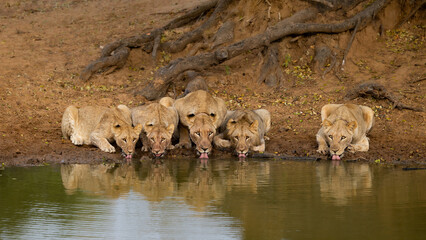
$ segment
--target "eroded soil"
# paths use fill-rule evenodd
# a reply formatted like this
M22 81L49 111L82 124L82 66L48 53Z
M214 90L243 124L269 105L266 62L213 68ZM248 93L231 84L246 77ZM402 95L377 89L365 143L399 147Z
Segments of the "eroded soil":
M190 53L192 45L181 53L172 56L166 53L159 54L157 62L140 49L133 50L125 67L112 73L96 75L86 83L77 78L87 64L98 57L102 46L115 40L149 31L164 24L199 2L195 0L151 0L129 1L107 0L76 0L54 1L7 0L0 3L0 156L0 162L9 165L32 165L63 162L100 163L104 161L124 161L120 154L107 154L92 146L77 147L61 137L60 123L63 112L68 105L82 106L92 104L112 105L123 104L133 107L147 102L142 96L135 96L132 92L145 86L152 78L155 69L170 60ZM285 50L280 59L287 80L279 88L272 88L256 83L262 61L261 50L253 51L219 65L205 73L211 92L225 99L230 109L266 107L272 114L273 125L266 148L267 152L286 154L294 156L319 156L315 151L317 146L315 136L320 126L320 109L324 104L346 102L342 99L348 90L362 82L371 81L383 84L388 90L406 104L424 108L425 98L425 12L421 10L409 21L396 30L391 30L403 16L398 1L392 1L374 22L357 34L347 58L345 69L338 74L328 73L322 79L320 74L310 72L315 45L324 44L339 52L345 49L351 33L336 35L319 34L298 39L288 38L280 42L280 48ZM370 134L370 150L366 153L347 154L344 159L386 163L425 164L426 141L425 113L394 109L390 101L368 98L359 98L350 102L371 106L376 113L376 123ZM235 39L242 39L250 35L245 30L254 32L262 30L269 21L263 21L268 7L262 3L243 10L236 6L236 16L240 16L242 23L250 27L235 29ZM288 16L306 5L286 3L274 5L273 1L271 25L279 17ZM176 82L170 89L170 95L179 95L186 82ZM196 156L192 151L175 150L169 156ZM177 34L190 30L193 24L169 34ZM214 158L226 154L216 150ZM138 157L145 157L138 151ZM341 61L341 56L337 56L337 61Z

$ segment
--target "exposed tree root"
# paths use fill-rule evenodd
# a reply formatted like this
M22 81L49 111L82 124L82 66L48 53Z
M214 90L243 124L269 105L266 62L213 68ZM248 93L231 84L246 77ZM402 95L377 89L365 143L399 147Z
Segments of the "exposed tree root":
M161 45L161 48L169 52L173 53L182 51L188 44L196 41L202 38L204 31L208 29L218 22L220 18L220 14L225 11L225 10L228 5L233 0L219 0L214 11L208 19L199 27L192 31L186 33L181 36L177 41L167 42Z
M218 0L212 0L196 7L184 15L173 20L161 28L152 31L148 33L119 40L106 45L102 50L100 58L89 64L83 71L80 76L82 80L86 81L95 73L99 71L103 71L110 67L116 66L117 67L122 66L127 60L129 48L141 47L146 44L155 40L155 42L152 48L153 55L155 55L163 32L169 30L181 27L196 19L205 12L217 6Z
M299 35L317 33L340 33L355 28L356 26L360 29L366 26L375 16L390 0L377 0L368 7L354 16L346 20L339 23L322 24L314 23L303 23L314 18L318 14L318 9L313 7L300 11L290 17L280 21L273 26L267 28L264 32L224 47L219 48L214 51L186 57L173 60L167 65L159 69L154 76L154 80L150 83L141 91L136 93L145 96L149 101L164 96L169 86L172 81L180 78L185 71L201 71L211 66L219 64L246 52L250 50L262 47L268 47L268 54L274 55L274 49L270 48L270 44L287 36ZM142 35L123 39L107 45L102 51L101 58L88 65L81 75L81 79L88 80L93 73L106 70L111 67L119 68L124 65L128 57L130 48L145 46L146 50L151 50L154 57L156 56L158 47L170 52L182 51L189 43L199 40L202 36L203 32L215 24L232 0L213 0L195 8L183 16L172 21L163 27ZM215 9L208 19L199 27L192 31L184 34L176 41L161 43L161 36L165 30L169 30L175 28L180 27L196 19L206 11L215 7ZM269 81L272 85L276 81L265 66L263 73L267 72L258 81ZM328 0L333 6L340 1ZM275 79L282 77L278 74Z
M284 78L284 75L280 67L278 59L279 59L279 52L278 47L276 44L272 44L267 50L265 56L266 61L264 61L264 63L260 71L260 75L257 82L260 83L264 82L269 86L275 86L281 82Z
M219 49L213 52L205 53L184 58L175 59L166 66L162 67L156 72L154 81L147 85L142 91L138 92L149 100L154 100L164 95L169 85L173 78L183 71L192 70L200 71L210 66L219 64L224 61L237 56L250 50L264 46L268 46L273 42L290 35L298 35L310 33L338 33L353 29L358 23L360 28L365 27L374 17L390 0L377 0L372 4L361 12L341 23L327 24L305 23L300 23L314 17L317 13L317 8L311 8L300 11L292 16L279 22L275 25L267 28L265 32L259 34L230 45Z
M370 96L376 99L386 99L390 101L394 106L395 108L400 109L406 109L421 112L419 111L424 111L420 108L412 107L399 102L395 96L386 90L384 86L380 84L372 82L365 82L367 83L363 83L358 86L353 88L354 89L349 90L345 97L346 100L352 100L358 97L366 97Z
M397 24L395 28L398 28L403 24L413 17L416 12L425 4L426 4L426 0L422 0L418 5L417 3L417 7L416 5L413 10L403 19Z
M231 42L233 40L234 36L234 30L235 24L233 21L229 20L228 20L221 26L213 38L213 43L211 48L213 49L225 43Z
M354 29L350 39L344 53L342 62L341 66L341 70L344 70L344 67L347 55L349 52L350 48L352 44L358 29L359 25L359 23L357 23Z
M336 63L336 57L328 46L320 45L321 46L316 46L315 51L315 55L313 60L314 62L314 70L319 73L323 72L322 73L321 76L323 79L324 77L328 72L332 70Z

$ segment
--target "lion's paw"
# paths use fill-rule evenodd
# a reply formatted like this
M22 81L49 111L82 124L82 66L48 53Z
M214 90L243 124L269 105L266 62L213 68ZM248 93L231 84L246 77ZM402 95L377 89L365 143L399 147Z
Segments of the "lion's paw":
M146 152L149 151L149 147L147 146L142 146L141 150L142 152Z
M83 145L84 142L82 137L74 135L73 134L70 138L71 142L75 145Z
M352 145L348 145L347 150L347 151L351 153L355 153L356 151L354 146Z
M180 142L176 145L175 146L175 147L180 148L190 149L191 147L191 143L189 142Z
M231 147L231 142L228 140L223 139L219 139L215 141L216 146L219 148L227 148Z
M328 151L327 148L325 148L319 147L317 151L317 152L321 154L326 155Z
M115 147L111 145L107 146L105 146L101 148L100 149L105 152L112 153L116 152L115 151Z

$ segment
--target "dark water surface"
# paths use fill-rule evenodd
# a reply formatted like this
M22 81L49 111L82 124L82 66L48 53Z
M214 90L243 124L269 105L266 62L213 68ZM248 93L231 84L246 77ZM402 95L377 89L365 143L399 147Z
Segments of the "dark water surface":
M164 164L157 165L146 162L129 165L68 165L24 168L7 168L0 172L0 239L199 239L203 240L212 239L426 239L426 170L404 171L400 169L356 163L312 162L276 162L250 161L242 164L234 160L211 160L205 168L194 160L165 160Z

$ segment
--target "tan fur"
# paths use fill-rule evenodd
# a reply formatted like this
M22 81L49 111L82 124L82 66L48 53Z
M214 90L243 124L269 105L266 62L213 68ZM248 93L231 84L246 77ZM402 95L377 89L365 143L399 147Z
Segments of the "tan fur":
M130 110L127 106L119 105L119 106L112 108L97 106L88 106L78 109L74 106L69 106L65 111L63 115L61 128L62 128L63 137L71 140L72 143L76 145L94 145L98 147L103 151L112 153L115 152L115 148L109 143L115 141L125 154L131 156L134 152L136 143L142 128L141 124L133 128L131 121Z
M357 151L368 151L369 147L369 141L366 135L373 125L374 123L374 113L371 108L365 106L350 104L328 104L323 107L321 111L322 125L316 136L318 144L318 148L317 152L324 154L327 154L341 156L344 152L346 148L353 153Z
M198 90L187 95L183 98L176 100L174 105L179 114L180 124L180 140L178 146L187 148L191 148L191 140L196 144L196 150L200 153L210 153L212 149L212 142L217 129L223 121L227 111L225 103L222 99L213 96L209 93L203 90Z
M269 130L271 126L271 115L266 109L259 109L252 111L243 111L239 110L235 111L229 111L225 120L220 128L221 133L214 137L214 141L215 145L220 148L226 148L233 147L237 153L247 155L250 150L258 152L262 152L265 151L265 138L268 139L265 135Z
M154 103L144 106L140 106L132 109L132 118L133 124L141 124L143 128L141 135L141 139L143 144L142 151L146 151L150 150L157 157L164 155L166 151L174 148L171 141L174 134L177 128L179 118L176 110L173 106L174 100L169 97L165 97L160 99L159 103Z

